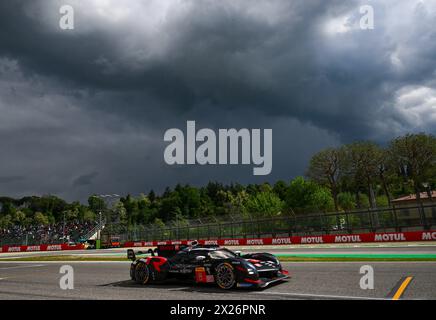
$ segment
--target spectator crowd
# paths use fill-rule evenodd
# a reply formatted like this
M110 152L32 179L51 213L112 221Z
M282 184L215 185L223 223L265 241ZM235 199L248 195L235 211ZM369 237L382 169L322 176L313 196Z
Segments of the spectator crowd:
M77 242L79 241L97 226L98 223L93 221L83 221L75 220L66 222L64 226L63 222L54 224L44 225L32 225L26 226L18 225L14 225L6 229L4 228L0 228L0 245L5 244L12 244L16 245L25 244L49 244L54 243Z

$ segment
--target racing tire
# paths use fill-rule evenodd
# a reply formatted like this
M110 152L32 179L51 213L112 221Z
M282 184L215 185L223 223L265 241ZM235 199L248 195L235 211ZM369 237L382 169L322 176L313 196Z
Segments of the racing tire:
M138 262L135 268L135 279L136 283L144 285L148 283L150 280L150 270L148 266L145 262L139 261L141 262Z
M222 289L227 290L234 288L236 285L236 277L233 266L231 264L227 263L221 263L216 267L215 272L215 281L218 286Z
M135 274L136 264L132 264L130 268L130 275L131 279L135 281L136 277L135 279L136 275Z

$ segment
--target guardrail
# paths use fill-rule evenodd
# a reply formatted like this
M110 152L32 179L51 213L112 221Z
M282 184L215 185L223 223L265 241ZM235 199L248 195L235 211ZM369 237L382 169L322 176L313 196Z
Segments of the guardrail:
M427 241L436 241L436 230L430 231L419 231L387 233L374 233L352 234L310 236L277 237L273 238L241 239L221 239L209 240L201 239L197 240L200 244L205 245L236 246L280 245L315 244L355 243L392 242L404 242ZM192 240L183 240L181 241L174 240L170 241L129 241L124 243L124 247L151 247L159 245L189 245Z
M81 250L85 249L85 246L81 244L77 245L73 245L73 246L65 244L43 244L41 245L28 246L26 245L16 245L10 246L8 245L0 246L0 253L5 253L26 252L30 252L51 251L75 250Z

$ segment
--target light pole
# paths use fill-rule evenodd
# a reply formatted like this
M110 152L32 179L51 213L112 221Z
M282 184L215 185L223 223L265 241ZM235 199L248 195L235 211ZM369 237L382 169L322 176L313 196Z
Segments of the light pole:
M64 210L63 215L63 241L65 244L65 215L66 215Z
M104 200L108 199L107 205L108 207L112 207L114 203L114 199L117 199L121 197L120 195L116 194L102 194L102 195L97 196L103 200L104 204L106 204L106 201Z
M101 236L102 220L102 213L100 209L99 214L99 222L98 237L96 237L100 240L101 240Z
M121 197L120 195L116 194L102 194L94 196L103 200L103 204L100 204L99 220L100 226L100 231L102 227L102 217L103 205L106 205L106 199L108 199L109 200L107 204L109 207L113 206L113 201L110 200L116 199ZM101 239L100 234L101 230L99 233L99 239ZM107 221L106 222L107 224Z
M432 197L432 193L430 183L426 182L422 183L422 184L425 189L428 196L429 201L433 201Z
M426 190L429 201L431 206L431 210L432 214L431 213L432 218L431 219L430 226L435 224L436 222L436 209L433 205L433 196L430 183L426 182L425 182L421 184L423 185L423 186Z

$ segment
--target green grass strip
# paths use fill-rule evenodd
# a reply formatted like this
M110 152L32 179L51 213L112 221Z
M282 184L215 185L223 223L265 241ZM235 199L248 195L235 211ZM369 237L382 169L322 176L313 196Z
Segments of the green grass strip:
M296 254L282 254L276 255L280 258L294 257L315 258L347 258L370 259L436 259L436 254Z
M110 256L106 257L102 256L84 256L64 255L58 256L42 256L24 257L5 259L1 259L0 261L5 261L9 262L18 261L38 262L53 261L99 261L97 262L104 261L128 261L127 257L116 257Z
M353 261L436 261L436 255L430 254L363 254L280 254L276 256L282 261L286 262L311 261L315 262L319 261L330 262Z

